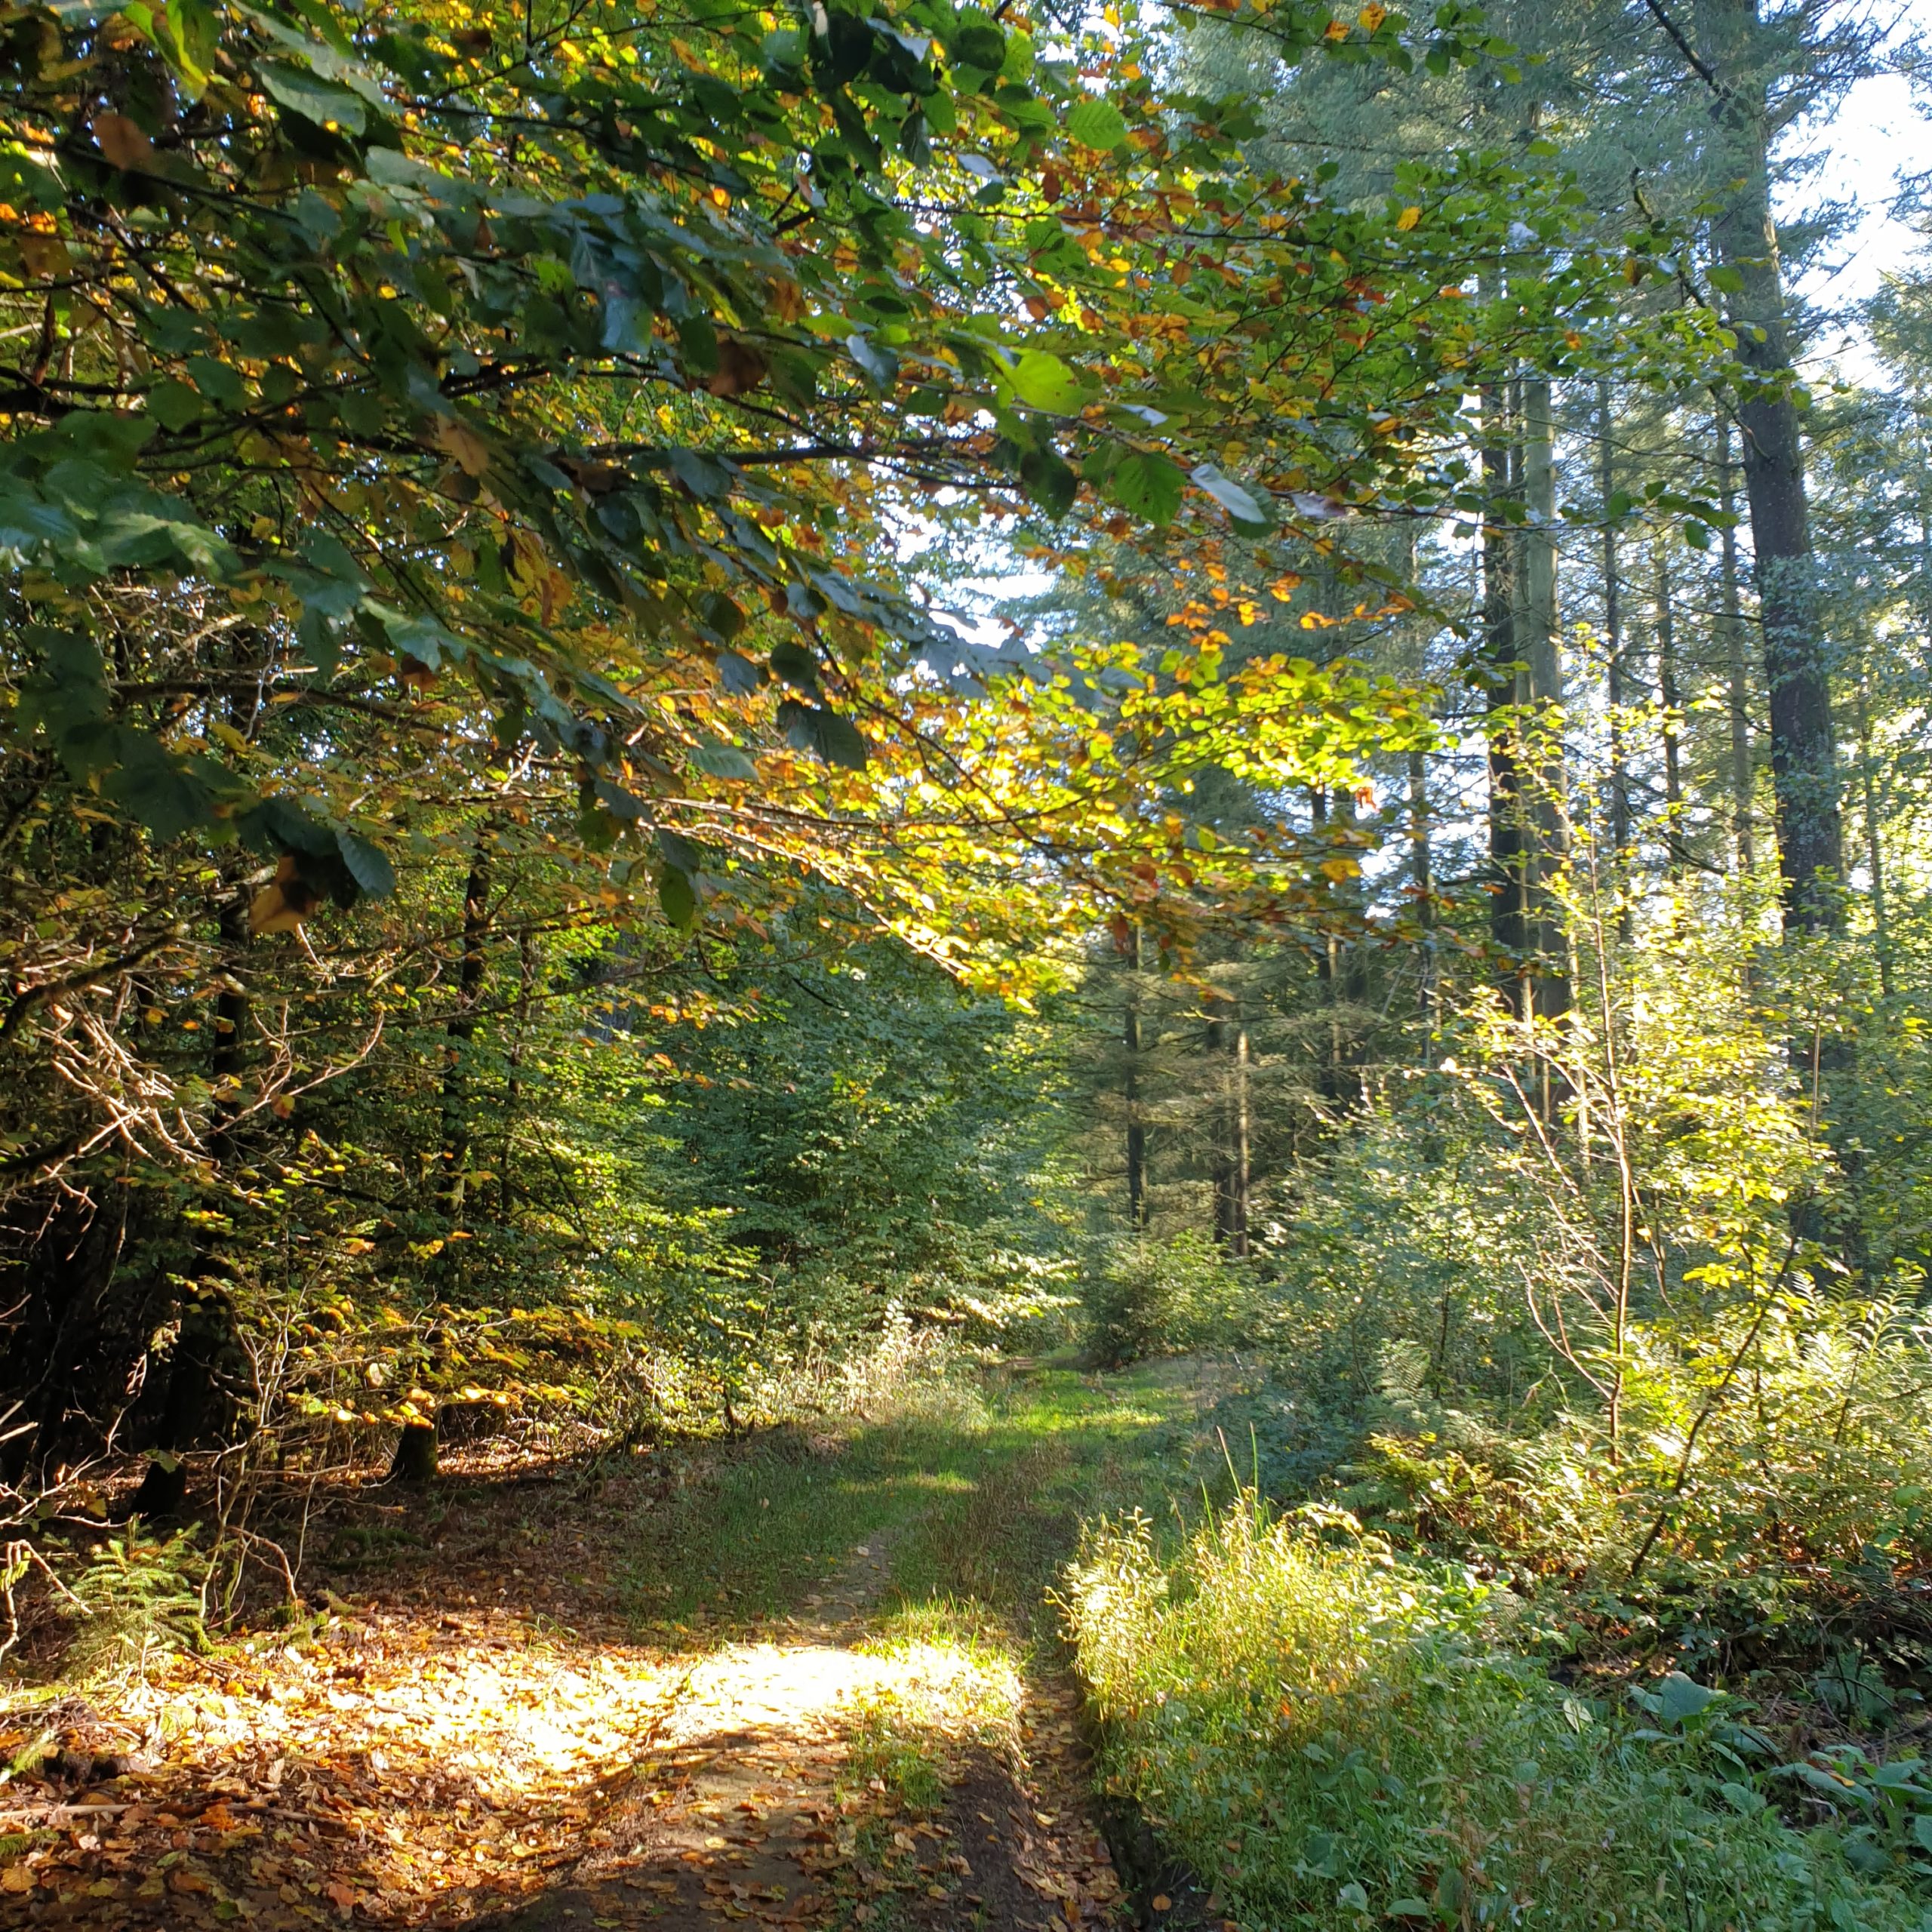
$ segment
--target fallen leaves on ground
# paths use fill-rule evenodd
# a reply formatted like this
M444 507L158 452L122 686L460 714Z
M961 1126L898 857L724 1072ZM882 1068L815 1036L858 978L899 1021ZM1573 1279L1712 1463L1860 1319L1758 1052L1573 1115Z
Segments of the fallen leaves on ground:
M1087 1822L1070 1690L1025 1684L1007 1660L940 1641L894 1642L872 1634L866 1611L886 1577L882 1552L855 1549L823 1617L787 1620L771 1640L669 1653L638 1644L595 1567L620 1543L654 1478L645 1471L591 1489L558 1484L542 1501L486 1500L466 1517L468 1553L451 1541L397 1558L350 1603L319 1586L330 1610L294 1629L259 1631L211 1657L152 1663L114 1687L0 1719L0 1752L23 1768L0 1786L0 1927L168 1927L497 1924L521 1932L756 1925L786 1932L991 1925L1061 1931L1109 1921L1121 1894L1105 1849ZM876 1772L891 1756L929 1766L928 1789L915 1804ZM514 1547L515 1601L501 1558Z
M23 1779L0 1793L0 1816L16 1856L0 1880L8 1907L106 1927L148 1916L178 1922L303 1918L325 1922L361 1906L397 1924L420 1924L453 1896L525 1892L542 1886L547 1869L574 1857L669 1700L676 1678L659 1659L622 1644L564 1645L513 1613L493 1611L466 1618L376 1609L343 1618L306 1642L262 1644L256 1655L172 1663L94 1724L69 1727L62 1749L137 1733L136 1769L81 1792L55 1793ZM31 1743L15 1729L11 1752Z

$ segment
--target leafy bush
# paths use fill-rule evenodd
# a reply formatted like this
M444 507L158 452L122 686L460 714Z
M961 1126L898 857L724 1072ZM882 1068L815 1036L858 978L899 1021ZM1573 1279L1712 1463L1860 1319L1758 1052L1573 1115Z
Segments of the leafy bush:
M1103 1526L1091 1534L1070 1577L1070 1614L1079 1665L1108 1727L1110 1774L1146 1805L1246 1926L1333 1927L1392 1920L1450 1926L1507 1924L1558 1932L1748 1924L1755 1932L1915 1932L1927 1921L1911 1863L1854 1832L1795 1829L1758 1787L1774 1780L1767 1748L1721 1696L1673 1676L1629 1714L1567 1694L1506 1644L1506 1614L1467 1571L1429 1577L1360 1538L1324 1547L1305 1520L1269 1521L1251 1497L1193 1535L1171 1573L1143 1519Z
M1163 1241L1139 1235L1101 1244L1090 1260L1083 1281L1088 1346L1097 1361L1117 1367L1158 1354L1204 1347L1239 1347L1253 1339L1255 1313L1254 1280L1243 1264L1226 1259L1206 1235L1188 1230Z

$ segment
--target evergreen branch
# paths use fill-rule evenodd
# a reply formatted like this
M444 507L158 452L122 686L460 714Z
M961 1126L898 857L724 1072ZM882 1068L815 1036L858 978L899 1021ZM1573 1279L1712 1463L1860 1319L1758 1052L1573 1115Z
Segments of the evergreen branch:
M1683 32L1671 18L1660 0L1645 0L1646 7L1699 77L1707 85L1720 100L1727 99L1729 92L1721 81L1713 68L1699 55Z

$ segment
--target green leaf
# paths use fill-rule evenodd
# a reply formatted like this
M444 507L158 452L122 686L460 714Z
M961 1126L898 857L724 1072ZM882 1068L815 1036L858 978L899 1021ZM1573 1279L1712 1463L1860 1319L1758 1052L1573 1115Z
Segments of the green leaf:
M672 829L660 826L654 833L654 844L666 863L694 879L702 869L702 859L698 849L691 841Z
M1075 140L1088 147L1102 151L1109 151L1121 145L1128 137L1128 124L1118 108L1104 99L1089 98L1079 102L1067 113L1065 123L1066 132Z
M872 386L881 392L889 390L897 380L899 360L894 352L865 334L856 332L846 339L846 349Z
M373 897L384 897L394 891L397 880L392 863L380 848L346 828L337 834L337 846L342 860L356 884Z
M1273 520L1261 503L1247 489L1231 480L1212 464L1203 463L1191 472L1191 479L1227 512L1237 528L1246 534L1263 534L1273 528Z
M103 791L145 826L157 839L167 841L210 821L214 801L208 788L186 765L145 733L121 731L120 764L103 780Z
M819 734L823 755L829 761L851 769L865 769L869 761L869 752L863 737L848 718L826 710L820 713Z
M169 432L178 432L198 420L203 410L202 398L195 388L177 379L168 379L156 385L148 394L147 405L149 411Z
M1063 516L1072 507L1078 492L1078 479L1073 470L1051 448L1029 450L1022 455L1019 466L1020 479L1031 499L1052 516Z
M1114 469L1109 481L1110 493L1121 507L1159 527L1171 523L1178 510L1186 478L1180 467L1162 455L1137 453L1124 458Z
M698 907L697 897L691 880L684 872L667 864L660 873L658 884L659 902L668 922L681 931L688 931L696 924Z
M1042 350L1029 350L1022 354L1008 375L1017 398L1031 407L1054 414L1075 414L1091 392L1060 358Z
M1700 1685L1680 1672L1666 1674L1657 1688L1657 1713L1661 1721L1669 1724L1681 1724L1687 1719L1698 1715L1722 1697L1723 1693Z
M595 798L614 818L623 823L634 823L646 821L650 816L648 807L629 791L610 780L598 778L592 786Z
M761 688L764 679L758 667L737 652L728 650L718 651L715 661L720 681L728 692L741 696L751 694Z
M975 23L965 26L952 36L948 48L954 64L975 66L996 74L1004 67L1007 51L1006 38L998 26L986 23Z
M869 761L869 753L863 738L849 721L829 710L787 698L778 707L777 721L794 748L814 754L828 762L854 769L864 769Z
M366 129L366 109L361 99L350 90L293 67L264 62L256 70L264 90L278 103L320 127L332 122L346 133L360 136Z
M272 796L262 800L237 823L242 838L257 849L272 851L285 851L317 857L337 853L336 833L285 796Z
M776 676L796 689L815 696L819 685L819 669L817 661L806 648L789 638L775 645L770 654L771 668Z
M165 10L152 16L152 36L190 100L197 100L208 85L208 64L217 44L218 29L213 12L198 0L168 0Z
M721 743L700 745L690 753L690 761L697 769L712 777L734 780L752 780L758 776L755 764L747 754L736 747Z

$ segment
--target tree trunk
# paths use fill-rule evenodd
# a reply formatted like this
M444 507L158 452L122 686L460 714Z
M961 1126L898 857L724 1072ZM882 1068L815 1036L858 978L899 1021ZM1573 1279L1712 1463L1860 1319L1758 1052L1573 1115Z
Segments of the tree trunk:
M1341 1008L1346 975L1346 948L1331 919L1324 919L1316 968L1319 1004L1327 1017L1317 1086L1327 1120L1337 1120L1346 1100L1345 1035ZM1310 792L1311 829L1318 834L1326 829L1330 819L1330 795L1325 788L1313 787Z
M463 1213L471 1132L469 1101L469 1057L475 1029L475 1013L485 979L491 881L489 829L486 827L478 833L465 886L457 1005L446 1026L445 1060L441 1097L441 1140L439 1191L445 1213L453 1220L460 1221Z
M1492 943L1505 958L1503 969L1512 992L1518 992L1528 937L1522 875L1524 848L1522 780L1517 750L1516 711L1519 685L1513 541L1508 527L1498 520L1501 506L1514 496L1516 481L1510 438L1512 427L1506 392L1494 385L1484 392L1482 464L1485 497L1492 507L1482 537L1483 647L1475 670L1487 715L1490 928Z
M438 1432L434 1422L405 1424L400 1435L390 1471L390 1480L420 1484L435 1481L438 1467Z
M1868 681L1861 668L1856 689L1860 766L1862 786L1866 851L1875 951L1882 995L1889 1001L1894 993L1890 939L1876 779L1874 768Z
M1567 811L1562 731L1563 676L1558 624L1554 424L1551 383L1538 377L1523 382L1523 489L1529 520L1524 531L1521 612L1524 629L1520 641L1533 754L1524 884L1536 963L1532 995L1537 1011L1550 1017L1567 1012L1571 1004L1567 941L1554 883L1567 857Z
M1733 825L1738 870L1746 875L1755 869L1753 816L1754 761L1751 734L1749 683L1741 607L1740 571L1735 531L1736 479L1729 417L1720 409L1716 419L1720 503L1727 519L1720 537L1720 617L1727 667Z
M1224 1253L1238 1257L1247 1254L1250 1177L1250 1121L1247 1087L1248 1035L1236 998L1216 998L1205 1029L1208 1051L1220 1062L1212 1175L1215 1237Z
M519 977L515 1024L508 1054L498 1159L497 1217L500 1224L508 1223L511 1203L510 1173L515 1129L521 1089L521 1071L529 1024L531 992L534 977L535 946L533 935L526 928L518 940Z
M1231 1252L1244 1258L1249 1254L1252 1179L1251 1139L1251 1109L1249 1084L1250 1038L1244 1020L1238 1016L1235 1023L1233 1044L1232 1146L1233 1157Z
M1765 85L1752 58L1759 27L1756 0L1698 0L1705 58L1715 77L1718 178L1727 184L1711 229L1717 259L1737 282L1726 302L1744 375L1735 406L1752 529L1770 712L1772 774L1786 931L1835 930L1841 922L1842 830L1826 653L1821 629L1798 412L1789 391L1792 371L1777 243L1771 212Z
M196 1266L177 1308L176 1337L168 1359L165 1393L152 1447L159 1452L149 1463L130 1506L130 1514L150 1520L178 1514L186 1500L187 1473L181 1454L198 1444L221 1424L226 1399L222 1386L223 1371L241 1360L232 1284L224 1272L217 1236L210 1233L200 1238ZM213 1101L208 1151L218 1177L235 1159L235 1125L241 1109L241 1080L247 1061L250 1001L245 974L250 935L248 890L238 884L222 900L217 920L223 956L209 1066Z
M1620 937L1627 943L1632 936L1628 899L1628 875L1632 830L1626 729L1623 715L1626 705L1619 537L1610 507L1616 491L1611 386L1604 380L1598 385L1600 491L1602 500L1601 564L1604 589L1604 638L1610 757L1610 808L1613 873L1618 906L1617 924Z
M1683 868L1683 797L1681 749L1681 699L1675 631L1674 589L1663 540L1660 537L1654 543L1658 680L1664 765L1667 862L1672 878L1681 875Z
M1435 929L1437 917L1433 874L1426 755L1419 749L1408 753L1407 786L1410 817L1411 887L1423 939L1418 952L1418 1011L1425 1020L1433 1018L1436 987Z

